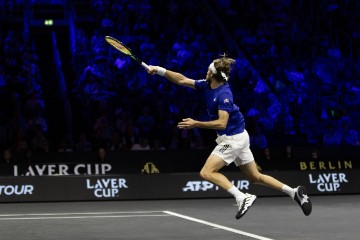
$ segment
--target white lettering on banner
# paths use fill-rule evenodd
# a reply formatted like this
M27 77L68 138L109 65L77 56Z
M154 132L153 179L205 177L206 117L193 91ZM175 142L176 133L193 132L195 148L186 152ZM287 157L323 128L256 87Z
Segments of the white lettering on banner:
M18 169L17 165L14 165L13 167L14 171L12 172L14 172L14 176L18 176Z
M4 195L9 196L16 194L14 195L28 195L26 194L32 195L34 188L34 186L32 185L0 185L0 195Z
M44 175L45 170L47 166L45 165L42 166L36 165L35 166L36 171L40 174L38 175Z
M47 176L58 175L73 175L71 174L78 175L104 175L108 173L112 168L111 164L103 163L105 164L80 164L74 165L72 170L69 168L73 165L61 164L46 164L40 165L36 164L34 165L28 165L25 171L21 173L18 165L14 165L13 170L14 176L42 176L49 175Z
M120 178L106 178L102 179L98 179L94 182L91 182L91 179L86 179L86 183L87 189L94 189L94 193L95 197L99 198L103 198L118 197L118 192L119 194L120 189L127 188L129 187L126 184L126 179Z
M214 186L215 185L207 181L188 181L186 185L186 187L182 188L183 190L183 192L192 191L206 191L213 188Z
M205 191L212 190L219 190L219 187L207 181L188 181L186 185L182 190L184 192L190 191L193 192ZM249 181L245 180L240 180L234 181L233 179L232 184L240 190L246 189L247 190L249 189L249 185L250 185Z
M56 165L55 165L51 164L53 165L48 165L48 175L54 175L55 171L55 169Z
M344 173L322 173L315 176L313 174L309 174L309 183L312 184L316 184L317 186L318 191L323 192L331 192L340 191L340 184L343 183L348 183L348 181L346 178L346 174Z
M79 164L75 166L74 169L74 173L75 175L79 175L82 173L79 173L79 168L84 168L85 166L85 164Z
M74 174L77 175L83 175L81 174L90 175L103 175L110 171L112 168L113 167L109 164L79 164L74 167Z
M67 165L61 164L59 166L59 175L69 175L68 172L69 167Z
M245 190L249 190L249 188L250 182L246 180L237 180L239 181L234 182L236 181L232 181L232 184L240 190L247 189Z

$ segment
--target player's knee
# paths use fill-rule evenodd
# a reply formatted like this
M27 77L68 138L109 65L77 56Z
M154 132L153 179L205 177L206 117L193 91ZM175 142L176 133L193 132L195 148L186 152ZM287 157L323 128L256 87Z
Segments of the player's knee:
M252 184L261 184L262 182L262 175L260 174L255 174L248 176L249 180Z
M202 178L206 180L209 180L211 177L211 172L208 171L204 169L203 168L200 172L201 179Z

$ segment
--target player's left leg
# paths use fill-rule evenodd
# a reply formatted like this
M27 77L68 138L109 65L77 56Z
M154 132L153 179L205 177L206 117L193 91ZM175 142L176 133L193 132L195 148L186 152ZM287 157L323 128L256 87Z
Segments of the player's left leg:
M252 183L264 185L270 187L288 194L291 198L297 202L306 216L310 215L312 209L312 205L310 200L307 194L305 187L299 186L296 188L292 188L272 177L264 174L261 174L258 170L255 161L252 161L248 163L239 166L241 170L247 177Z
M257 168L255 160L243 165L239 166L241 170L252 183L265 185L274 189L282 191L282 189L285 184L270 176L263 174L260 173ZM294 195L294 191L290 191L289 194L292 198Z

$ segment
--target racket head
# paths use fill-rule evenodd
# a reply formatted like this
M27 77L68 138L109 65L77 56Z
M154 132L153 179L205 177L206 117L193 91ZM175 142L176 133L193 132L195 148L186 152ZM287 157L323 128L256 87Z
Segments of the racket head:
M123 43L117 39L110 36L105 36L105 40L112 46L116 49L124 54L129 56L131 57L138 62L141 63L141 61L134 55L129 47L128 47Z
M139 63L143 67L147 70L149 70L149 66L143 62L138 58L134 55L130 48L128 47L123 43L117 39L113 37L110 36L106 36L104 37L107 42L116 49L126 55L131 57L131 58Z
M131 56L132 54L130 49L124 44L115 38L114 38L110 36L105 36L105 40L112 46L119 51L127 55Z

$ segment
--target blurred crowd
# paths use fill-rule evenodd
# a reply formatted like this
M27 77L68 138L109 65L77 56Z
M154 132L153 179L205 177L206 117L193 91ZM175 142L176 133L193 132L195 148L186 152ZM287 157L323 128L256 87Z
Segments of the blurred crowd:
M46 135L48 131L47 121L44 112L45 105L42 97L42 90L41 85L42 81L38 64L38 58L36 52L36 47L28 31L26 29L21 32L16 32L13 30L8 31L6 35L1 40L0 84L0 147L3 151L5 156L8 151L17 152L26 152L35 150L48 151L48 144Z
M73 115L73 139L62 139L57 143L49 143L47 139L47 126L44 101L41 97L41 70L37 66L36 48L28 31L18 32L10 31L1 38L0 90L1 94L0 113L0 147L8 151L94 151L100 148L110 151L126 150L197 149L211 148L214 144L214 132L202 129L182 130L176 129L176 123L186 116L207 121L207 113L199 97L193 90L177 86L158 76L150 76L137 64L108 45L104 40L104 35L110 35L121 40L148 64L161 66L181 73L193 79L205 78L208 64L224 52L237 60L229 81L233 89L234 97L246 119L246 125L251 137L251 147L267 150L271 146L283 146L306 145L327 147L344 145L359 146L358 132L360 128L358 118L360 111L360 72L359 63L353 61L329 33L328 29L319 27L319 22L332 20L339 14L349 14L349 9L359 9L359 4L352 5L333 1L331 6L322 6L329 14L315 22L302 11L307 6L299 6L303 1L245 1L222 0L209 2L185 0L181 1L170 0L165 2L152 0L92 0L93 27L77 25L73 64L75 78L67 80ZM312 7L316 10L321 11L321 6ZM341 27L332 22L334 29Z

